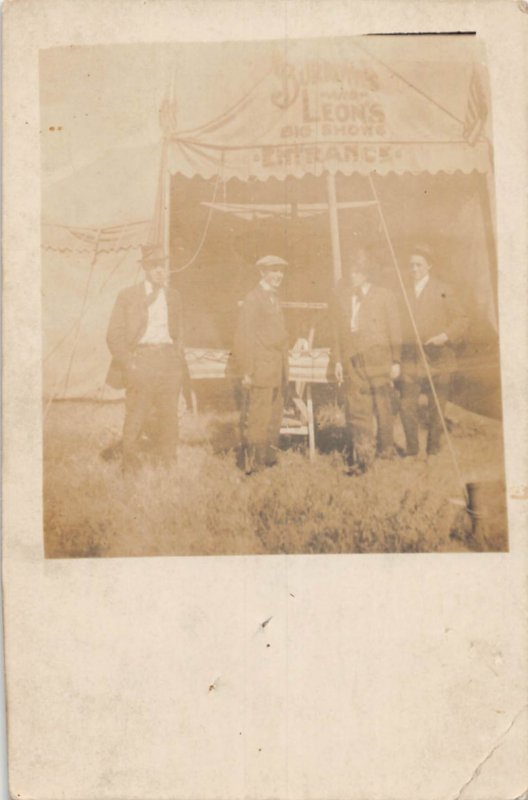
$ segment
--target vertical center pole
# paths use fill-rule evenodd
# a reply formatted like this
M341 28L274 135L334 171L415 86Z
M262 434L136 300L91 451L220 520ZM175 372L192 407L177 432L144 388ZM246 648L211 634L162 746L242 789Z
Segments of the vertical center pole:
M162 210L162 243L165 254L170 257L170 234L171 212L171 176L168 161L168 143L164 143L164 155L162 169L163 169ZM169 265L170 268L170 260Z
M342 267L339 228L338 209L336 193L336 184L335 175L328 172L326 175L328 204L330 225L332 252L334 287L338 283L342 276Z

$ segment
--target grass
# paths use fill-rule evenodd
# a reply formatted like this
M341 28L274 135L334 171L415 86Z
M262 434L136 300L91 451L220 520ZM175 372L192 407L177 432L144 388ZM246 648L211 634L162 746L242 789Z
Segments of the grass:
M376 462L368 474L355 477L344 475L341 451L345 440L339 408L320 410L317 416L320 451L311 463L302 448L285 445L276 468L247 478L236 466L237 412L216 413L211 410L182 418L178 464L164 468L145 453L145 466L137 480L131 483L122 479L119 460L103 460L100 453L119 439L123 414L123 404L69 403L53 403L44 427L44 514L45 548L47 557L74 557L310 553L405 553L480 550L504 550L507 546L504 529L484 534L472 531L471 522L463 506L447 447L437 457ZM452 436L465 480L500 480L502 476L501 424L450 407Z

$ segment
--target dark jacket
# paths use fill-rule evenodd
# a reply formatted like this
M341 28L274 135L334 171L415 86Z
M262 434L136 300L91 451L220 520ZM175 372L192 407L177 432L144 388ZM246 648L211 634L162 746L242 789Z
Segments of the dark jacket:
M112 358L106 381L112 388L120 389L126 387L126 373L130 366L135 348L146 331L148 320L148 309L146 298L145 285L142 283L122 290L119 294L114 305L107 332L107 342ZM176 289L171 288L166 290L168 313L169 332L179 355L183 356L183 318L180 294Z
M468 326L468 318L451 288L434 277L430 277L418 299L414 293L414 286L407 289L407 296L421 341L423 345L430 366L434 372L449 372L456 368L455 346L464 339ZM408 309L405 305L401 311L403 327L402 374L411 376L424 371ZM424 344L431 338L445 332L449 340L442 346Z
M250 375L253 387L278 387L287 380L288 370L288 336L283 313L278 298L258 285L246 297L241 307L234 345L234 354L237 371L240 377Z
M389 374L392 363L400 361L401 333L398 305L392 293L385 288L371 284L368 293L364 295L360 294L360 307L358 319L358 331L351 333L352 297L352 288L343 281L335 291L330 307L333 330L333 361L342 363L345 373L352 368L351 360L359 357L362 367L369 378L389 379Z

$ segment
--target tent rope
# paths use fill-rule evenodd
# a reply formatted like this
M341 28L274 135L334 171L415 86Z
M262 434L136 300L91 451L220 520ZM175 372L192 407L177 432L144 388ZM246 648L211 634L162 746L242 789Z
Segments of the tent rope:
M252 98L257 88L272 74L273 70L270 68L256 81L252 87L233 104L216 117L206 123L194 128L189 128L171 132L170 139L177 141L181 138L186 137L191 134L196 135L201 135L209 133L215 130L226 122L234 115L242 110Z
M95 264L97 260L99 241L103 230L99 230L95 244L94 253L90 265L90 270L86 284L81 309L77 323L76 335L73 347L71 353L68 366L66 373L64 387L64 395L66 395L69 383L70 376L79 340L83 317L88 300L88 296L92 278L94 272Z
M79 320L75 321L72 325L46 354L43 358L43 363L47 362L51 356L55 354L56 352L75 330L77 325L81 321L91 308L96 299L95 297L93 303L87 303L82 312ZM100 296L102 292L115 274L128 255L128 250L124 254L119 260L99 288L97 293L97 297Z
M467 506L469 499L466 486L462 476L459 463L436 390L432 375L407 293L398 261L387 226L382 207L371 174L368 175L373 196L376 201L382 226L388 245L393 263L398 279L420 355L425 369L426 375L447 442L457 478Z
M58 394L59 385L63 382L64 376L61 372L56 382L55 386L47 402L43 415L43 424L46 420L49 412L53 402L54 402Z
M197 248L194 254L183 266L176 268L170 270L171 274L177 274L186 270L195 263L202 250L208 235L208 234L214 208L210 204L208 211L208 215L202 235ZM215 203L218 190L222 177L220 172L216 177L216 180L213 194L212 203Z
M403 76L385 63L383 60L378 57L373 55L370 50L357 42L353 42L353 45L378 63L406 85L444 113L455 121L463 125L463 121L461 120L451 112Z

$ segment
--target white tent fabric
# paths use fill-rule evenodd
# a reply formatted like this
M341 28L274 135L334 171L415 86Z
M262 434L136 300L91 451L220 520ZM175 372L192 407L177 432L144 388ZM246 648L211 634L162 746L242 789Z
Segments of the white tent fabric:
M126 225L101 228L81 228L72 226L47 224L42 224L42 248L46 251L69 253L85 253L91 256L95 254L118 252L139 247L148 240L152 229L152 219Z
M157 115L164 94L159 122L170 141L169 166L173 174L267 179L332 171L346 174L399 172L484 171L489 170L487 81L479 44L470 37L419 37L362 37L342 39L277 42L159 45L143 45L136 48L73 48L71 73L64 75L63 61L54 62L53 51L47 52L40 71L51 87L60 87L68 107L56 110L56 89L42 109L43 126L68 112L73 139L62 146L56 130L43 137L42 218L46 223L98 228L151 219L158 191L161 148ZM141 120L146 108L150 115L139 133L129 118ZM481 113L482 126L468 130L468 121ZM474 104L475 81L484 100ZM92 126L77 120L82 110ZM122 117L128 120L127 128L118 126ZM169 92L166 77L172 72Z
M430 61L425 68L422 47L413 62L407 57L405 72L413 76L412 82L402 74L399 60L385 60L383 42L338 39L330 41L293 42L282 55L269 46L261 55L261 75L253 87L230 108L206 125L190 130L180 130L172 125L171 98L167 99L163 125L170 139L169 168L172 173L210 177L220 174L224 178L236 177L242 180L294 177L325 172L351 174L422 172L487 171L489 167L487 140L469 118L486 117L487 103L479 66L475 63L459 64L455 79L450 86L455 114L436 99L435 94L420 88L420 74L433 66ZM480 103L469 103L478 81ZM437 63L437 80L443 72ZM412 51L412 42L403 45ZM236 67L244 71L243 62Z
M119 289L138 280L138 246L161 234L163 207L168 205L166 173L178 174L179 179L214 178L224 186L231 179L255 183L328 174L375 176L422 174L487 173L491 171L485 74L479 50L468 37L431 37L361 37L357 40L341 39L279 43L182 45L163 52L176 64L160 113L162 133L157 143L149 136L118 139L103 153L67 175L63 169L53 171L53 150L43 152L46 165L42 188L42 260L45 345L44 354L44 388L46 397L108 397L103 384L109 360L104 336L113 301ZM474 230L470 262L479 265L478 301L484 309L492 304L492 282L480 212L474 203L465 207L461 230ZM235 211L242 220L261 222L285 205L283 195L271 204L256 204L257 212L209 198L208 215ZM123 108L114 107L112 114L124 115ZM130 81L134 74L134 62L130 62ZM327 197L316 198L324 207ZM472 229L471 216L479 219ZM137 63L149 61L146 54Z
M102 228L113 228L152 220L158 193L161 152L160 142L156 144L134 148L115 146L102 157L67 176L42 182L42 220L45 225L78 228L90 228L96 231ZM58 231L43 230L42 246L57 249L68 249L62 245L57 246L56 238Z
M114 300L120 289L137 281L140 273L138 262L139 250L131 249L115 253L100 253L95 261L84 253L44 251L42 255L43 279L42 301L43 307L43 392L46 399L71 397L82 398L113 399L122 396L104 384L109 362L105 334Z

